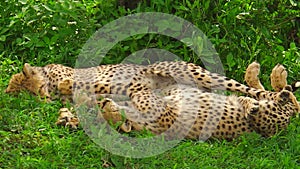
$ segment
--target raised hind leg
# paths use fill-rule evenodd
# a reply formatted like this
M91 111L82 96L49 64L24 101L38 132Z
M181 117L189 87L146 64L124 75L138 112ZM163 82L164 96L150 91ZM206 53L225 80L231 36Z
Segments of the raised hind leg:
M270 76L271 81L271 85L275 91L279 92L280 91L286 87L287 85L287 72L284 66L279 64L277 64L272 70L272 72ZM292 90L291 88L290 90Z
M247 67L244 78L249 87L252 87L258 89L265 90L263 86L260 81L259 77L258 76L260 72L260 64L256 62L251 63L248 67Z
M292 90L292 86L297 86L296 85L296 82L295 85L289 86L287 83L287 72L284 66L279 64L277 64L272 70L272 72L270 76L271 84L272 88L277 92L279 92L284 89L291 91L297 87L294 87ZM257 88L258 89L265 90L263 86L262 86L259 78L258 77L260 70L260 64L256 62L252 62L247 68L245 74L245 78L244 78L247 83L249 87Z

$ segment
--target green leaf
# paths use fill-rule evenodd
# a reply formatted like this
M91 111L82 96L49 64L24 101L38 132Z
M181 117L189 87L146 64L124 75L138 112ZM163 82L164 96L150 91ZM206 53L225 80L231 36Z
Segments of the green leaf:
M233 70L232 69L232 67L234 67L236 63L232 54L233 53L229 53L227 57L226 58L227 64L229 68L229 71Z
M6 36L5 35L1 35L0 37L0 41L2 41L2 42L6 41Z
M1 28L0 35L1 35L7 32L8 30L9 32L9 28Z
M283 46L279 45L277 45L276 48L277 50L281 51L281 52L285 50Z
M50 44L50 40L46 35L43 39L43 40L46 44Z
M35 44L37 48L38 47L45 47L46 46L45 42L39 40L35 42L37 43Z
M290 0L291 5L293 6L297 6L298 5L296 1Z
M205 2L204 0L204 8L205 10L209 10L210 0L206 0Z
M295 50L296 52L297 49L296 44L293 42L290 43L290 48L291 50Z
M48 5L43 4L42 6L48 11L53 12L55 12L55 10L50 8Z
M180 40L187 46L192 46L193 45L193 41L192 38L184 38Z
M22 5L26 5L27 4L27 0L19 0L18 2L22 4Z

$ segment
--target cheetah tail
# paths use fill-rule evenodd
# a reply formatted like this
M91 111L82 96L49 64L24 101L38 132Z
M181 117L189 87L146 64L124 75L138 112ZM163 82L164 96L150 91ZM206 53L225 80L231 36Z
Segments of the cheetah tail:
M300 89L300 81L297 81L291 84L292 90L294 93L299 87Z

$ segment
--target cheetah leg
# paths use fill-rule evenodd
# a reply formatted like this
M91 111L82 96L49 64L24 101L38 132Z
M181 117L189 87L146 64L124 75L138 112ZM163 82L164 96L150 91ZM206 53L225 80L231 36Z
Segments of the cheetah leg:
M59 115L58 119L56 123L56 125L62 125L66 127L69 126L74 129L77 129L78 126L80 121L78 117L74 115L75 112L73 106L70 110L67 108L61 108L59 111ZM94 102L92 98L90 98L85 94L83 95L76 95L75 99L77 104L75 106L76 108L79 107L84 104L85 105L89 105L89 106L94 104ZM62 85L66 84L69 84L69 81L63 81L66 82Z
M139 129L141 130L142 128L137 126L136 123L134 123L126 118L126 115L122 112L125 112L124 108L125 110L126 108L126 112L129 112L130 108L125 106L120 106L112 100L107 98L105 98L101 100L96 102L97 106L100 108L97 115L97 120L103 120L103 119L112 123L112 124L116 124L118 123L120 124L119 129L123 131L124 132L129 132L131 131L133 127L132 128L133 124L135 130ZM74 115L74 111L72 107L70 111L68 108L61 108L59 112L59 116L56 125L62 125L66 127L70 127L73 129L77 129L78 126L80 121L78 117ZM91 100L90 98L85 98L88 96L81 96L80 100L83 102L80 102L78 98L77 100L78 104L74 107L78 107L82 105L87 105L88 107L95 106ZM122 104L126 105L129 103L124 103Z
M287 82L287 72L283 65L277 64L272 70L272 72L270 76L271 82L271 84L272 88L277 92L271 93L267 96L275 95L275 101L283 103L284 103L288 102L285 100L288 100L292 102L297 108L299 105L294 95L290 93L289 95L289 99L285 99L285 97L278 97L278 95L282 95L283 94L278 94L276 93L284 90L293 92L297 90L300 86L300 82L293 83L292 85L288 85ZM260 67L259 63L256 62L252 62L248 67L245 74L245 80L250 87L253 87L258 89L262 89L264 90L263 86L262 86L258 77Z
M61 108L59 111L59 116L57 120L56 125L62 125L66 127L69 126L73 129L77 129L77 128L79 124L79 120L73 113L72 109L70 110L67 108Z
M77 107L84 104L88 105L90 107L94 105L94 104L98 104L101 110L98 114L98 118L103 117L106 121L110 121L114 124L121 122L120 129L125 132L130 132L131 130L131 124L129 120L124 120L124 115L120 114L122 110L126 110L127 112L131 111L131 108L127 105L131 104L124 101L125 102L120 102L121 106L112 100L108 98L105 98L109 95L105 95L97 96L98 97L102 97L103 99L95 103L95 101L85 94L81 94L76 96L75 101L76 105L74 106ZM56 123L58 125L70 126L73 128L77 128L77 127L79 123L79 119L75 116L74 116L72 112L66 108L62 108L59 113L60 115ZM71 101L73 99L71 99L73 91L72 92L73 80L71 79L64 79L58 83L58 89L65 104L66 99L67 100Z
M260 64L256 62L251 63L247 68L246 71L244 78L246 82L249 86L250 87L252 87L258 89L265 90L263 86L260 81L258 76L260 72Z
M271 74L270 77L271 81L271 85L275 91L279 92L280 91L286 87L287 85L287 72L284 66L279 64L277 64L273 69ZM291 88L290 90L292 90Z
M113 124L120 123L119 129L123 131L124 132L130 132L132 129L132 121L128 120L125 113L131 111L130 107L125 106L121 106L112 100L107 98L105 98L100 101L97 102L97 104L100 108L101 111L98 112L97 119L99 119L103 118L107 121L109 121L113 123ZM126 104L128 103L123 103Z
M295 92L300 86L300 82L296 82L291 85L288 85L287 82L287 74L288 74L284 66L279 64L278 64L273 68L272 72L270 76L271 80L271 84L274 90L278 92L286 90L288 91ZM298 102L297 101L294 95L290 95L289 100L295 105L300 105L296 103ZM280 100L284 102L285 99L282 99ZM283 97L278 97L281 98Z

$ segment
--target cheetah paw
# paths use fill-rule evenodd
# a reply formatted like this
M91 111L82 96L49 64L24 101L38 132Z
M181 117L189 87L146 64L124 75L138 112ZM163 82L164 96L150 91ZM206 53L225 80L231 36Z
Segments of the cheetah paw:
M116 103L111 99L107 98L106 98L102 99L103 100L97 102L98 106L104 111L109 112L116 111L120 110L116 107L118 107Z
M247 84L251 87L258 89L264 90L264 88L261 83L258 77L260 70L260 64L256 62L252 62L247 68L246 71L245 76L244 78Z
M59 114L58 121L57 119L56 125L62 125L66 127L69 126L73 129L77 129L77 128L79 124L79 120L76 116L72 114L70 110L67 108L62 108L59 110Z
M108 98L105 98L97 103L101 109L101 111L99 111L97 118L99 119L97 120L104 119L107 121L113 122L111 123L114 124L120 123L119 129L127 133L131 131L132 129L132 122L126 119L127 118L123 115L118 107L118 103L117 105L113 100Z
M113 100L106 98L105 98L102 100L97 102L98 105L101 110L102 111L99 111L97 118L99 119L103 118L107 121L111 121L114 124L118 122L120 122L124 121L124 118L120 112L120 111L117 106L117 105Z
M127 120L126 122L125 122L119 127L122 131L127 133L131 131L132 129L132 122Z
M284 66L279 64L277 64L273 69L271 75L270 74L271 81L271 85L275 91L279 92L280 91L287 86L287 72Z

